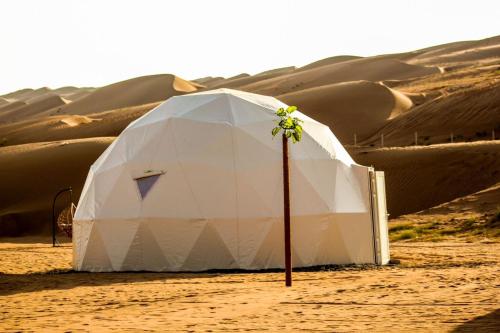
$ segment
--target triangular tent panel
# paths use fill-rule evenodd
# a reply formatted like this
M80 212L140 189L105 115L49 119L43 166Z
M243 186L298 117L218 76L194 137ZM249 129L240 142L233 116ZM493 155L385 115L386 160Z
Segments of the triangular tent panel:
M93 267L93 271L100 272L112 270L112 264L110 260L105 247L96 223L93 223L89 231L88 241L86 245L85 254L82 259L81 267Z
M147 221L143 221L140 225L138 232L141 236L142 260L142 266L144 270L153 271L164 271L168 269L171 265L167 260L162 251L150 227L150 223Z
M105 250L111 260L113 270L121 270L123 263L128 252L136 235L141 222L138 220L105 220L107 221L97 222L99 228L100 236L103 241Z
M282 222L277 220L269 221L270 225L266 233L262 233L263 240L260 244L252 262L249 268L254 269L265 268L274 266L278 268L284 268L284 230Z
M169 265L168 271L179 271L181 269L199 237L205 226L206 221L202 220L168 219L153 219L148 221L148 226L152 234L160 248L165 259Z
M193 248L191 250L184 263L181 270L188 271L201 271L211 269L214 265L221 264L225 269L237 268L236 261L231 252L211 223L209 222L205 225L204 229L196 241ZM207 249L211 249L211 251L207 251Z

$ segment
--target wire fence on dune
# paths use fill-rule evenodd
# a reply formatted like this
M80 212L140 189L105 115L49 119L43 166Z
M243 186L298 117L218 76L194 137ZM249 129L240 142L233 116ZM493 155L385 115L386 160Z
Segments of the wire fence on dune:
M426 135L416 131L411 135L406 138L399 135L393 138L389 135L382 133L376 136L358 142L358 135L353 133L353 139L351 143L344 144L349 147L370 148L398 147L417 146L426 146L438 144L447 144L483 141L489 140L490 141L500 140L500 129L495 128L490 131L480 131L468 135L451 132L447 135Z

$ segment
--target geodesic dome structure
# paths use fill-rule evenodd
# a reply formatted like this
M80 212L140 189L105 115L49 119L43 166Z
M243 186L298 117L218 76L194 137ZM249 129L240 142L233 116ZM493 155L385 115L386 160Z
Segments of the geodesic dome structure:
M275 98L226 89L209 91L173 97L130 124L91 167L81 195L73 222L74 269L89 271L199 271L211 269L263 269L284 267L282 143L280 137L273 138L270 134L276 119L275 110L286 105ZM330 264L374 262L374 238L371 214L368 169L355 163L328 127L297 111L293 115L303 120L303 137L300 143L289 145L291 192L292 259L294 267Z

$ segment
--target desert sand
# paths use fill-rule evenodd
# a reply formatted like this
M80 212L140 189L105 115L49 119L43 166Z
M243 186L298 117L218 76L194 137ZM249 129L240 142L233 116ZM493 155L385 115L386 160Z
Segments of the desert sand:
M0 329L7 331L135 331L139 329L146 331L295 331L312 330L321 332L384 331L429 332L447 331L464 332L491 332L499 327L499 245L487 242L465 243L461 242L439 243L398 243L391 245L392 256L401 261L398 265L383 267L350 267L298 272L293 273L294 283L291 288L284 288L284 274L280 272L248 273L201 273L197 274L149 273L76 273L71 271L71 246L66 243L56 249L45 243L47 239L22 238L18 239L3 239L0 245L0 319Z

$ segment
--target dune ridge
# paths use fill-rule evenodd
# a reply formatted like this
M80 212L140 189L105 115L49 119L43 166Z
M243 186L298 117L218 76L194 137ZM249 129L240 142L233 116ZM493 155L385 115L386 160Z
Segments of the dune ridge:
M339 55L341 56L336 56L330 57L313 62L301 67L297 69L297 71L301 71L323 66L328 65L330 65L338 63L357 59L361 59L362 57L350 55Z
M136 106L153 102L162 101L173 96L195 91L203 86L187 81L170 74L161 74L159 75L145 76L119 82L97 89L88 95L73 102L61 109L60 113L85 115L98 112L127 107Z
M192 80L190 81L206 86L204 87L210 88L212 85L226 79L223 77L215 77L207 76L209 77L205 77Z
M33 97L27 101L25 105L16 108L5 112L0 112L0 121L12 121L25 118L39 115L46 111L66 105L68 102L61 97L57 95L51 94L47 94L42 96L37 97Z
M275 74L275 75L279 74L281 75L283 74L292 72L296 70L297 68L294 66L288 66L286 67L277 68L269 70L268 70L255 74L255 76L261 76L271 74Z
M329 126L342 143L353 143L353 134L357 135L358 140L362 140L375 132L385 124L387 120L405 112L412 107L411 99L381 84L368 81L353 81L321 86L302 90L278 96L278 98L288 104L298 106L300 110L315 119Z
M25 101L31 98L41 96L51 91L48 87L43 87L36 89L26 88L28 89L23 89L10 93L0 96L2 97L21 101Z
M393 59L381 59L361 58L313 68L282 76L277 77L246 85L241 87L242 90L263 94L272 95L280 95L294 91L335 83L360 80L376 81L380 81L388 79L404 79L438 73L439 69L435 67L426 67L418 65L412 65Z
M265 72L251 76L245 76L222 80L212 83L209 88L212 89L222 88L241 89L246 86L264 80L277 77L280 77L287 74L290 71L283 71L279 70L275 71L271 70L266 72Z
M419 50L419 54L409 60L409 63L418 64L431 64L435 65L440 64L444 64L482 60L486 58L496 57L497 59L500 55L500 35L476 41L467 41L445 44Z

